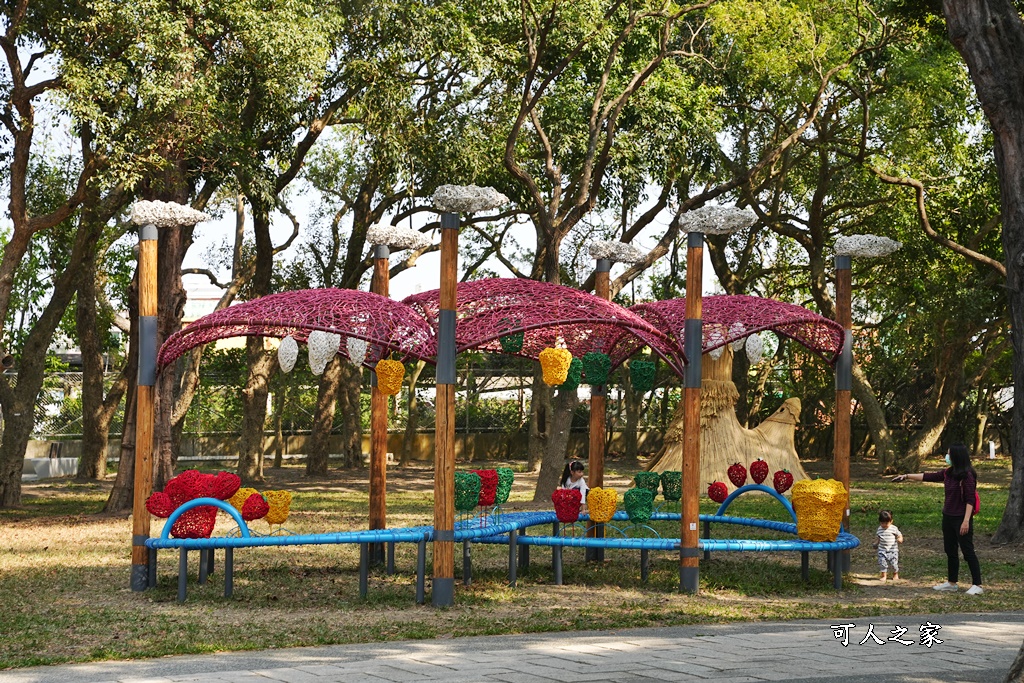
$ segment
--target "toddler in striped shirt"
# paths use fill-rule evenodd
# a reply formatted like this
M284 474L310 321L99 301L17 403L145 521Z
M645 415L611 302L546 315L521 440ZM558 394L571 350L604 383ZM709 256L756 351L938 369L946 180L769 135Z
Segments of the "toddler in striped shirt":
M879 513L879 526L876 531L876 540L872 547L877 548L877 556L880 569L880 581L886 582L888 566L893 568L893 581L899 581L899 544L903 542L903 536L897 526L892 523L892 512L882 509Z

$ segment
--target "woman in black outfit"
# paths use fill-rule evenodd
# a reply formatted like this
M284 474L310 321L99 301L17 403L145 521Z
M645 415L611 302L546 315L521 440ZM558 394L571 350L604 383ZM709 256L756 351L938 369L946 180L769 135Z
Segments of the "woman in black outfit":
M933 586L936 591L958 591L959 560L958 545L971 571L973 585L965 592L970 595L983 594L980 566L973 544L973 515L975 511L977 476L971 465L968 450L963 444L953 444L946 455L946 462L950 466L943 471L897 475L892 482L901 482L906 480L944 483L945 497L943 508L942 527L944 548L947 558L948 575L946 582Z

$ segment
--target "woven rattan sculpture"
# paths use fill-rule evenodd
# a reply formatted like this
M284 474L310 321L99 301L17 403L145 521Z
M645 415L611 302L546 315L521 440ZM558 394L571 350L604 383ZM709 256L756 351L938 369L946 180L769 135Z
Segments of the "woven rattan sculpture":
M653 514L653 506L654 496L650 490L643 488L634 488L627 491L623 497L623 503L630 521L635 524L644 524L650 520Z
M592 521L600 523L610 522L614 515L617 505L617 493L614 489L608 488L594 487L589 490L587 500L588 511Z
M551 496L552 501L558 521L565 524L571 524L579 519L582 503L582 493L577 489L556 489Z
M845 488L841 482L831 479L826 480L805 480L794 483L792 494L792 504L797 517L797 536L804 540L821 542L828 541L835 541L840 530L844 511L847 505L847 496Z

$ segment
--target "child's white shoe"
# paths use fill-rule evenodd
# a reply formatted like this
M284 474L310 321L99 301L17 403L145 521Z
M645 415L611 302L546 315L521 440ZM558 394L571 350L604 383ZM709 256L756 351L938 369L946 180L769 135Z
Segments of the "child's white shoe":
M937 585L933 586L933 589L937 591L949 591L954 592L959 590L958 585L947 581Z
M981 586L977 585L972 585L966 592L966 594L971 595L979 595L984 592Z

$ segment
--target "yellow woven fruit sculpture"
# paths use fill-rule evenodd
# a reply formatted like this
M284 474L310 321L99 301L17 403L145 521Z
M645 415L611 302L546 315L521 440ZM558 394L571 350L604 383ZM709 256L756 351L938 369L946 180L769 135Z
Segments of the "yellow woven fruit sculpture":
M797 517L797 536L804 540L819 542L828 542L835 541L838 535L848 499L845 488L841 482L831 479L826 480L801 480L792 487L792 504Z
M253 494L258 493L257 489L243 487L238 489L239 490L226 501L241 513L246 500Z
M571 352L563 348L546 348L540 352L539 357L543 373L543 379L546 384L550 386L557 386L563 384L566 380L572 359Z
M405 371L404 365L398 361L387 359L381 359L376 365L375 369L377 376L377 383L379 391L386 395L396 395L401 389Z
M611 521L616 510L617 502L617 493L614 489L608 488L595 487L590 489L587 498L587 503L589 515L591 520L598 523L605 523Z
M263 492L263 495L271 508L264 518L268 524L282 524L288 519L292 497L292 492L284 490L272 490Z

